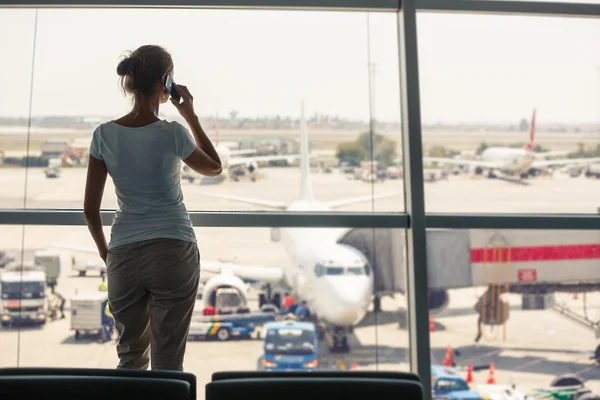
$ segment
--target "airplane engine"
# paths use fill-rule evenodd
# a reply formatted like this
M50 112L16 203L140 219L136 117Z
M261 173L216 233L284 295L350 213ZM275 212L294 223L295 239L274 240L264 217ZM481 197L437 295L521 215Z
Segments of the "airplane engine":
M220 274L222 275L217 275L209 279L204 286L202 299L203 299L205 307L210 306L214 307L216 299L216 291L221 288L236 289L245 304L247 303L247 288L245 283L237 276L228 274L226 275Z
M428 307L431 314L437 314L445 310L449 303L449 293L445 290L430 290L428 294Z

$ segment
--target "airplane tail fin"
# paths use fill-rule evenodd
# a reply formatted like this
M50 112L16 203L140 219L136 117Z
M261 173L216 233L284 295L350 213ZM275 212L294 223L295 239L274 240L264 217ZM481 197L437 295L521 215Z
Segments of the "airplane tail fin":
M536 114L536 109L533 110L533 111L530 128L530 132L529 143L526 144L525 147L526 150L533 151L535 144Z
M310 177L310 170L309 143L307 130L307 126L304 113L304 103L302 100L301 107L300 130L301 130L300 149L300 158L301 180L301 188L300 199L305 200L314 200L314 199Z

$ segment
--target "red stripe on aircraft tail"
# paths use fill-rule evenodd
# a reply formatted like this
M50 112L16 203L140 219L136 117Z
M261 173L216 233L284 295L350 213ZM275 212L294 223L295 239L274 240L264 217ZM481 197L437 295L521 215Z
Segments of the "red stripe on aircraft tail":
M510 248L510 262L516 262L555 261L570 260L589 260L600 259L600 244L579 244L575 245L534 246L530 247L514 247ZM475 248L470 250L471 258L471 263L483 263L484 259L488 263L508 261L509 248L498 248L495 252L493 248Z

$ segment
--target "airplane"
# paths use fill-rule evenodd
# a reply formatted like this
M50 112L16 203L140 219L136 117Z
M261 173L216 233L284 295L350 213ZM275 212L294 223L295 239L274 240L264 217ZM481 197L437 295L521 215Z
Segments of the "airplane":
M196 179L203 183L213 184L222 182L228 178L233 181L238 181L240 175L244 175L246 171L250 172L250 178L252 182L256 181L256 173L258 169L258 163L262 162L286 160L290 164L300 156L298 154L284 155L256 156L252 155L257 151L253 149L232 149L224 143L219 143L219 122L217 113L215 129L216 130L215 147L223 166L223 171L218 177L204 177L198 174L186 165L182 163L181 174L181 178L193 183Z
M350 351L347 336L366 314L369 305L374 299L374 274L366 256L353 247L337 242L350 228L272 228L271 237L273 241L282 242L290 261L280 267L270 267L215 261L201 260L202 278L205 282L202 292L202 298L205 306L214 306L214 292L221 288L232 288L237 290L243 300L247 299L248 285L260 286L259 307L272 303L281 309L285 295L291 295L298 301L306 301L311 314L329 330L334 332L332 351ZM217 193L202 193L207 196L257 205L292 212L325 212L344 206L400 194L400 192L389 192L324 202L317 201L313 194L310 178L309 150L307 129L302 102L301 113L301 141L300 146L301 189L300 198L290 204L274 201L234 196ZM79 251L97 252L97 250L56 244L54 247Z
M520 179L525 179L530 176L536 174L537 171L574 164L577 165L592 164L600 161L600 158L559 159L547 160L548 157L564 156L570 152L534 152L535 140L535 134L536 110L534 108L531 123L529 141L523 148L499 147L490 147L485 150L477 160L454 159L423 156L424 162L432 162L444 164L474 167L475 174L482 174L486 169L488 173L488 178L496 178L495 172L499 172L511 176L517 175Z

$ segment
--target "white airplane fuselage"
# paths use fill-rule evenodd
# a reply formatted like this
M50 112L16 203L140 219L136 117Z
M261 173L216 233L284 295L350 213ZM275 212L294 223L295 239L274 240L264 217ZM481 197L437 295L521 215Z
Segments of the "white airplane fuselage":
M530 151L525 149L513 148L492 147L487 149L482 153L481 158L483 161L490 162L499 162L502 166L501 171L506 171L516 173L523 173L529 171L535 159L534 154Z
M285 273L293 293L300 300L305 300L312 312L325 322L334 326L344 327L353 326L362 320L372 299L373 287L373 272L364 255L352 247L336 242L347 229L339 228L281 228L281 240L291 262ZM312 200L306 201L301 200L295 202L288 207L287 211L329 211L324 204Z

